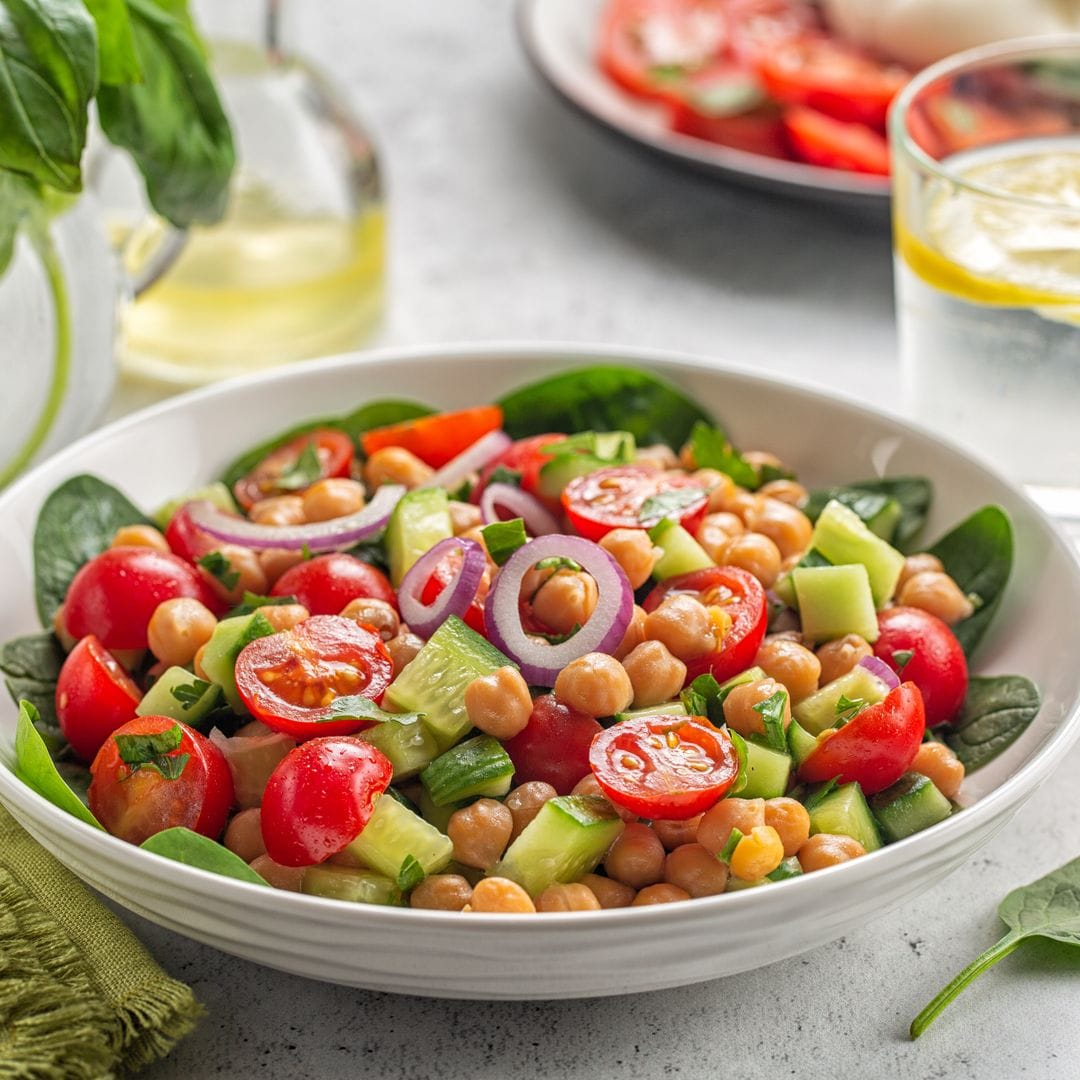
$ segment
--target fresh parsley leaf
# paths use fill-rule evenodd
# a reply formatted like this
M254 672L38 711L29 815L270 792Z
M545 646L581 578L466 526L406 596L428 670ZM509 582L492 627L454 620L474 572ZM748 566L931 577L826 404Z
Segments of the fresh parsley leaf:
M731 796L735 796L745 789L749 780L748 766L748 754L746 742L740 734L733 729L725 728L736 752L739 765L739 769L736 779L728 793Z
M550 556L539 561L534 565L534 569L540 570L547 569L559 570L564 569L580 572L582 569L581 565L574 560L564 556Z
M189 753L175 754L182 742L183 732L179 723L175 723L160 733L138 734L118 734L113 736L121 761L128 765L133 773L143 767L153 769L169 781L179 779L190 757Z
M744 835L738 828L733 828L726 843L720 852L716 856L718 860L725 863L729 863L734 852L740 841L743 839Z
M899 676L914 657L914 650L910 649L892 651L891 658L895 666L896 672Z
M510 469L503 466L499 465L493 471L486 481L489 484L501 483L517 487L521 486L522 478L523 474L519 471Z
M765 731L766 742L769 747L782 753L788 753L787 739L783 721L785 709L789 697L785 690L778 690L769 697L753 706L753 710L761 715Z
M179 684L171 688L170 694L181 704L183 711L188 710L200 701L205 693L210 690L214 684L195 677L192 682Z
M382 709L372 700L361 695L347 695L336 698L324 713L318 717L316 722L322 723L344 719L360 719L379 723L390 722L408 725L419 721L425 715L421 713L391 713Z
M598 466L628 464L632 461L636 452L636 444L633 436L626 432L608 432L584 431L547 444L538 450L541 455L556 460L569 457L586 457L592 459Z
M227 613L226 618L253 614L259 607L270 606L280 606L294 604L298 602L295 596L290 595L284 596L268 596L256 594L245 590L241 603L236 605Z
M306 542L302 546L301 551L302 561L310 561L314 556L312 551Z
M239 581L240 576L239 572L233 569L230 560L219 551L212 551L198 559L198 564L205 569L223 585L225 589L230 590L234 588Z
M304 489L312 485L322 477L322 466L313 440L306 444L294 463L280 474L275 481L275 487L284 491L296 491Z
M531 637L539 638L552 645L556 645L561 644L574 636L581 628L581 624L575 623L570 631L563 633L547 633L535 631L530 634Z
M723 428L698 421L691 431L690 442L695 464L699 468L714 468L724 473L741 486L754 491L762 484L757 470L734 448Z
M522 517L506 521L494 522L482 528L481 534L490 556L497 565L502 566L516 550L527 542L527 538Z
M426 876L424 869L417 859L410 854L405 857L397 874L397 885L404 892L410 891L422 882Z
M638 520L640 524L648 526L670 516L678 518L680 512L692 505L703 500L703 489L696 487L684 487L661 491L645 499L638 512Z
M842 726L852 720L866 705L865 699L860 698L852 699L842 692L835 706L835 712L837 719L837 726Z
M840 775L832 778L823 784L809 796L804 800L804 806L808 812L813 810L839 786Z
M689 715L707 717L716 727L724 724L722 704L734 686L722 687L711 673L706 673L697 677L680 693L680 699Z

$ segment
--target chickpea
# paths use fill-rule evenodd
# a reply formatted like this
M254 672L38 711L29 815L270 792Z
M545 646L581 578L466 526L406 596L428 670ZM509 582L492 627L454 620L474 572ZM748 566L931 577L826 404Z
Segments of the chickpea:
M754 532L748 532L731 539L721 552L721 565L734 566L753 574L766 589L772 587L780 573L781 559L780 551L775 542L765 535Z
M399 616L391 604L378 598L358 597L350 601L340 613L341 616L372 627L376 630L383 641L387 642L399 635L401 627Z
M638 645L622 662L633 688L633 704L637 707L648 707L673 699L682 688L687 673L686 664L674 657L661 641L650 640Z
M950 576L942 572L925 571L916 574L907 580L897 593L897 603L921 609L936 616L948 625L952 625L970 616L974 611L974 605Z
M731 539L745 532L745 527L740 517L728 512L718 512L705 515L697 531L696 539L708 556L715 562L721 562L724 550Z
M532 598L532 605L535 615L556 633L569 633L586 622L592 614L598 600L598 590L595 580L586 573L561 568L544 582Z
M848 861L866 854L865 848L857 841L845 835L820 833L810 837L798 851L798 860L804 872L808 873Z
M454 859L465 865L488 871L499 860L509 843L514 822L512 813L504 804L489 798L483 798L456 811L450 816L447 826L447 834L454 845Z
M601 906L596 896L585 884L575 883L571 884L554 884L547 887L536 899L536 911L541 912L561 912L595 910L600 910Z
M808 517L798 508L776 499L760 496L758 505L745 515L746 526L752 532L766 536L773 541L783 558L802 553L809 547L814 527Z
M459 536L482 525L482 515L479 507L469 503L451 499L449 503L449 510L452 528L455 536Z
M808 502L808 493L805 487L794 480L786 479L776 479L765 484L757 490L759 495L778 500L800 509Z
M729 476L714 469L705 468L696 470L692 478L710 489L710 495L707 510L709 514L728 510L728 502L736 493L737 489L735 483Z
M739 841L730 859L729 865L731 874L739 879L747 881L758 881L778 867L784 858L784 847L776 830L769 825L755 827Z
M301 892L303 879L307 867L295 867L287 866L274 862L267 854L262 854L250 862L251 868L268 882L272 887L286 891Z
M925 742L920 747L911 766L911 770L927 776L944 796L952 801L959 793L965 774L965 768L952 750L944 744L936 742Z
M703 815L698 815L689 819L669 820L655 820L651 823L653 829L665 847L669 852L680 846L695 843L697 839L697 830Z
M401 672L415 657L424 645L423 640L410 632L403 632L389 640L386 645L394 665L394 676L397 677Z
M147 636L151 651L157 659L168 665L185 666L192 661L198 651L210 638L217 624L217 618L200 601L189 597L177 597L162 602L155 609L147 627Z
M472 724L484 733L501 740L512 738L526 728L531 715L533 704L527 683L516 668L505 665L489 675L473 679L465 689L464 698L465 709Z
M530 781L514 788L505 798L504 806L510 810L513 818L513 827L511 835L511 841L516 838L535 817L543 805L558 794L554 786L542 781Z
M411 490L428 482L434 474L434 470L415 455L402 447L385 447L374 452L363 465L363 477L369 489L374 489L383 484L401 484Z
M220 555L228 565L224 567L220 577L203 566L199 567L200 572L216 594L227 603L236 604L241 601L245 592L263 595L267 592L268 582L258 555L254 550L236 544L222 544L213 554Z
M590 771L572 789L571 794L577 796L593 796L602 798L607 802L623 821L629 822L637 820L637 816L634 812L611 801L600 785L595 775Z
M204 644L196 652L192 662L194 674L199 678L205 681L210 681L208 675L202 665L202 661L206 651L206 645Z
M310 612L303 604L281 604L279 605L264 605L256 608L256 613L261 614L270 624L276 632L291 629L310 618Z
M307 522L320 522L348 516L361 510L365 504L365 490L362 484L355 480L344 477L329 477L316 481L301 494L303 514Z
M673 656L684 662L700 658L716 649L717 641L712 618L709 612L701 602L689 595L675 595L667 598L653 611L646 615L644 626L646 638L662 642Z
M610 878L591 873L585 875L580 879L580 883L588 887L597 899L601 909L613 909L631 906L636 894L634 889Z
M472 890L471 910L476 912L497 913L528 913L536 911L536 907L526 891L517 883L503 877L487 877L478 882Z
M283 495L266 498L254 503L248 511L249 518L254 522L261 525L282 527L303 524L306 520L303 501L300 495Z
M664 872L665 850L659 838L649 827L639 823L629 823L613 843L604 860L604 868L609 877L637 889L663 881Z
M724 717L729 727L744 736L765 734L764 720L760 712L753 707L765 701L779 691L785 693L782 722L785 730L791 723L790 698L782 686L771 677L737 686L729 693L723 704Z
M788 692L791 701L798 702L817 690L821 667L818 657L803 645L784 637L771 637L764 641L757 652L754 663L776 682L781 684Z
M260 810L258 806L240 811L232 817L225 831L223 839L224 846L249 864L260 856L266 854L266 846L262 836Z
M589 653L572 661L560 672L555 681L554 692L557 698L569 707L592 717L609 716L628 708L634 696L633 686L625 668L614 658L602 653Z
M779 797L766 800L764 807L764 823L775 830L779 836L782 844L784 857L789 857L796 854L809 837L810 823L809 813L803 805L793 798Z
M697 466L692 444L689 441L680 448L678 455L678 461L680 466L688 471L695 470Z
M258 553L259 563L266 577L268 586L271 586L288 570L304 561L304 556L302 551L287 549L263 549Z
M652 543L647 532L641 529L621 528L607 533L600 541L600 546L612 556L625 573L632 588L637 589L647 581L659 556L659 550Z
M635 464L660 470L669 470L677 468L680 460L671 448L663 444L654 444L638 448L635 457Z
M864 658L873 655L873 649L862 636L855 634L848 634L842 637L821 645L816 652L821 668L819 679L822 686L848 673Z
M114 535L109 547L124 547L128 546L147 547L162 553L169 553L171 549L163 534L157 529L152 526L140 524L133 524L120 527Z
M647 887L639 891L631 906L645 906L668 903L691 899L690 894L681 888L669 883L659 883Z
M908 580L917 574L925 572L944 572L944 566L939 558L929 553L918 553L906 557L902 566L895 590L899 591Z
M683 890L692 898L716 895L725 892L729 874L728 867L703 845L696 843L687 843L678 847L667 855L665 863L665 881Z
M748 450L743 453L744 460L758 472L767 467L774 470L783 471L784 467L782 460L772 452L761 450Z
M436 874L426 878L412 890L409 899L410 907L432 910L460 911L471 901L473 888L465 878L456 874Z
M735 514L743 520L749 528L749 515L757 511L761 498L755 493L737 487L735 491L727 500L723 508Z
M697 842L715 854L723 850L728 841L732 830L736 828L745 835L750 834L754 828L764 825L764 810L765 804L763 799L743 799L730 797L721 800L703 815L697 831Z
M640 606L635 605L631 619L623 638L619 645L612 654L616 660L622 660L645 639L645 624L646 614Z

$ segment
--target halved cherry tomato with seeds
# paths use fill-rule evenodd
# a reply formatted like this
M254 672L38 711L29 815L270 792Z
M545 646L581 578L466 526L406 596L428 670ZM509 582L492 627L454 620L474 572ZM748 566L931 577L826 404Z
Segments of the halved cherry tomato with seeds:
M702 813L725 795L737 778L739 770L738 756L730 737L701 717L655 715L622 721L595 736L589 754L589 763L602 789L613 802L645 818L668 820L684 820Z
M370 456L377 450L389 447L400 447L409 451L433 468L440 468L488 433L501 427L503 414L500 406L486 405L417 419L404 423L370 430L362 435L360 441L365 455Z
M260 500L278 495L298 492L320 479L328 477L343 477L349 475L354 457L353 441L344 432L331 428L320 428L299 435L270 453L247 475L235 483L233 490L237 502L246 510ZM310 447L318 461L318 475L291 476Z

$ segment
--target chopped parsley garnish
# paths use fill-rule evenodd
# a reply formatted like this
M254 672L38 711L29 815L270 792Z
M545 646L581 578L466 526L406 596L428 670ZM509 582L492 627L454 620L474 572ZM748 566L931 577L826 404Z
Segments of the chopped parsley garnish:
M494 522L484 527L481 532L488 553L496 565L502 566L516 550L527 542L527 538L522 517L506 521Z
M733 828L726 843L723 848L716 856L718 860L725 863L729 862L739 842L743 839L744 835L738 828Z
M184 711L188 710L200 701L213 684L195 677L192 682L180 684L171 688L170 693L181 705Z
M787 692L783 690L778 690L769 697L753 706L753 710L761 715L765 731L765 737L768 747L786 754L788 748L786 734L783 720L788 698Z
M190 757L188 753L176 754L182 742L183 732L179 723L174 723L171 727L159 733L143 734L118 734L113 736L121 760L130 767L132 773L142 768L151 768L168 780L176 780L181 776Z
M495 468L487 480L488 485L497 483L520 487L522 479L522 473L516 470L509 469L500 465Z
M534 568L538 570L549 569L559 570L566 569L577 572L582 570L581 565L572 559L564 556L550 556L539 561L535 564Z
M422 866L416 858L408 854L403 861L397 875L397 883L400 889L404 892L410 891L422 882L426 876Z
M704 488L692 487L676 488L659 492L646 498L638 511L638 521L642 524L653 524L668 516L678 517L680 511L702 500L704 493Z
M813 810L839 786L839 775L829 780L808 797L804 800L804 806L808 812Z
M835 712L837 719L837 726L842 726L852 720L866 705L866 701L861 698L851 699L842 693L836 703Z
M198 564L205 569L228 590L235 588L240 578L239 572L233 569L230 560L219 551L212 551L198 559Z
M322 466L315 445L314 441L309 441L291 466L280 474L275 481L275 488L285 491L298 491L310 486L322 478Z
M892 652L891 657L897 674L902 673L904 669L914 657L914 650L910 649L898 650Z

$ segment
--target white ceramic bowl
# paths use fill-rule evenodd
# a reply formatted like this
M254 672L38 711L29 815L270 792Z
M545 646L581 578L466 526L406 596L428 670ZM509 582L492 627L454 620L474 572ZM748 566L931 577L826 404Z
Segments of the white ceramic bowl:
M60 481L77 472L94 471L147 507L207 480L238 451L289 424L384 395L410 396L449 408L471 405L556 369L591 361L632 359L669 376L725 420L738 444L775 450L810 486L880 474L924 473L934 479L937 497L927 532L931 538L978 506L995 501L1010 511L1017 529L1018 560L1010 590L978 660L978 671L1027 673L1045 695L1041 713L1020 740L965 785L971 806L931 829L851 863L764 888L679 904L593 913L534 916L470 916L358 905L263 889L170 862L91 829L60 811L21 784L10 771L16 713L7 701L0 706L0 799L29 831L86 881L140 915L228 952L310 977L381 990L449 997L521 999L610 995L686 984L752 969L825 943L930 887L994 835L1051 771L1080 731L1080 666L1075 664L1075 614L1080 608L1080 569L1071 551L1023 495L963 454L926 434L866 408L781 382L727 370L709 361L622 350L496 345L379 353L307 364L195 393L124 420L79 442L34 471L0 498L0 562L6 574L0 633L5 638L36 628L31 586L31 533L40 502Z

